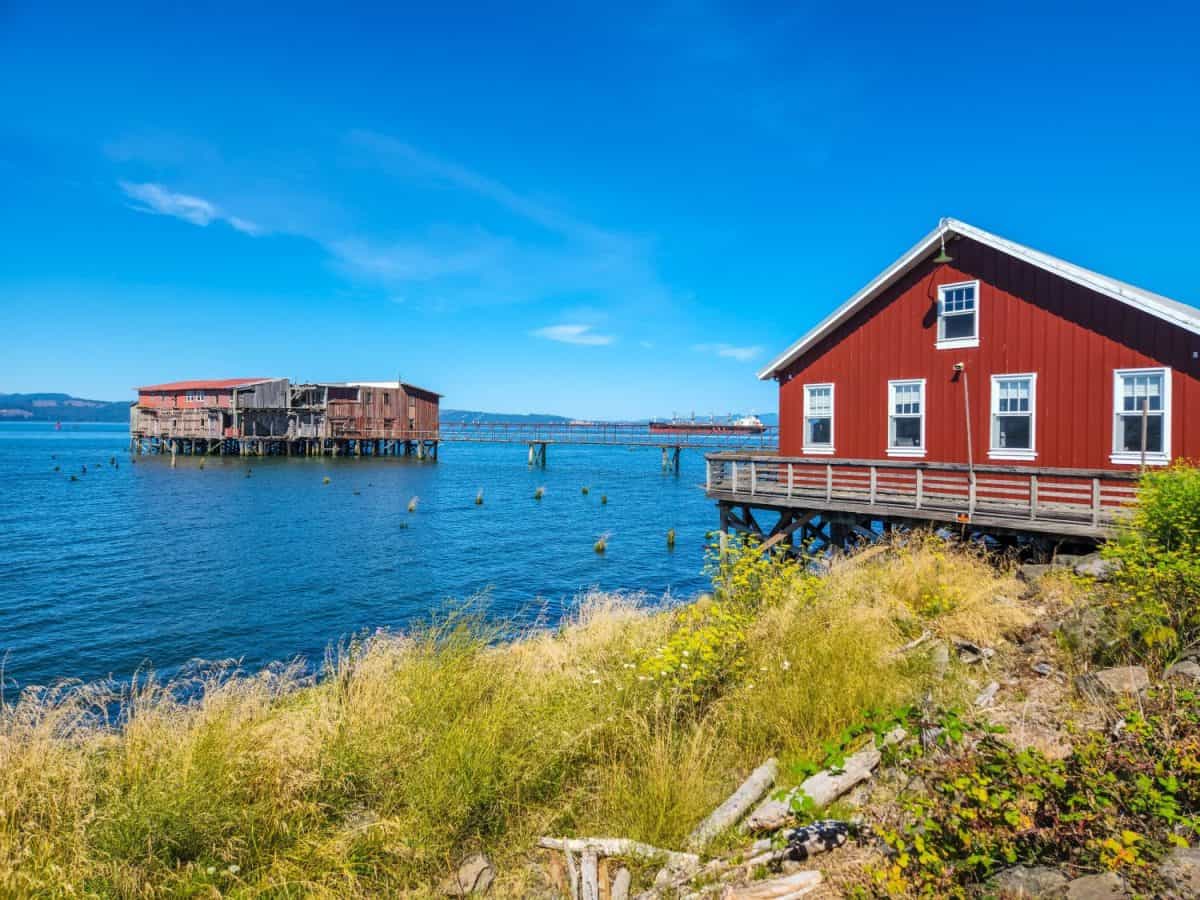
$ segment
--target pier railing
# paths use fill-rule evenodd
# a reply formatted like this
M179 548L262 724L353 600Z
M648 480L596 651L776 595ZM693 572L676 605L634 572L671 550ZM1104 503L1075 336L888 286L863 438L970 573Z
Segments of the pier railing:
M761 431L733 432L694 430L663 425L653 432L648 423L602 422L527 423L523 422L462 422L442 421L439 426L438 436L440 441L494 443L620 445L627 446L667 447L768 452L778 446L778 426L764 426Z
M731 502L795 508L838 510L907 518L980 523L1022 529L1100 535L1110 530L1118 515L1135 501L1137 472L984 465L973 466L892 460L815 459L715 452L707 456L706 490L712 498Z

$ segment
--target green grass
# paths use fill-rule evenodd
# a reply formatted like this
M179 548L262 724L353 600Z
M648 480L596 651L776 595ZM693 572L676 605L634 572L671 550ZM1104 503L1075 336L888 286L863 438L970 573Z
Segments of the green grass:
M561 628L498 643L499 629L467 609L405 636L378 637L332 657L319 684L305 685L298 667L280 674L211 678L199 700L185 705L164 685L143 681L124 698L125 725L118 730L98 725L93 713L111 697L81 689L30 693L0 711L0 895L359 897L429 892L468 851L487 850L501 870L496 894L523 895L529 850L539 834L614 834L674 848L764 757L803 758L860 716L863 709L912 700L928 685L923 665L893 652L916 625L936 628L945 616L961 631L973 604L1011 589L983 560L931 543L913 542L870 560L842 562L822 579L742 553L716 572L714 595L695 605L655 612L633 597L595 595ZM993 639L1009 622L983 615L974 636ZM938 597L934 614L923 598Z

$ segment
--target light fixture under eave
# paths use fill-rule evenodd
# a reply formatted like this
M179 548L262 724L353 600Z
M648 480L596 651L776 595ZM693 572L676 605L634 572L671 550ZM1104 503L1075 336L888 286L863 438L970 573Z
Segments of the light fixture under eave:
M941 248L940 252L933 260L934 263L943 264L951 262L954 258L947 254L945 246L945 237L944 233L941 237Z

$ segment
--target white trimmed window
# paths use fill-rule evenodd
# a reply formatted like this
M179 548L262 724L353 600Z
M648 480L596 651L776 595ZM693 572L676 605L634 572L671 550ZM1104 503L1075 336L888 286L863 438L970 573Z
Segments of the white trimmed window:
M979 343L979 281L972 281L938 286L938 329L936 347L942 349L977 347Z
M834 452L833 442L834 384L805 384L804 389L804 421L803 452L808 453L817 453L830 454Z
M891 456L925 456L925 379L888 381L888 442L887 453Z
M203 391L188 391L185 398L190 402L203 402L205 399L205 395Z
M1146 463L1160 465L1170 462L1171 371L1168 367L1167 368L1121 369L1114 371L1114 440L1111 461L1117 463L1140 464L1144 458Z
M1009 375L993 375L991 379L991 433L989 458L1002 460L1035 459L1036 373Z

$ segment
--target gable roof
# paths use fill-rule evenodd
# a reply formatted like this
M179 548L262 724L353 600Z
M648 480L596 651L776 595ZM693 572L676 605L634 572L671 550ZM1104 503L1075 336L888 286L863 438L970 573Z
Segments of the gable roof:
M143 386L134 389L139 392L174 392L190 390L218 390L252 385L262 383L274 379L252 378L226 379L190 380Z
M884 290L919 264L940 245L943 238L966 237L1185 329L1200 335L1200 309L1142 289L1016 243L966 223L950 218L943 218L935 228L879 275L757 374L764 381L790 365L820 340L873 300Z

